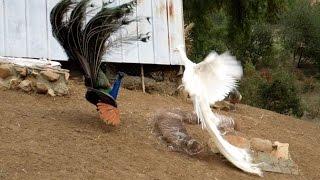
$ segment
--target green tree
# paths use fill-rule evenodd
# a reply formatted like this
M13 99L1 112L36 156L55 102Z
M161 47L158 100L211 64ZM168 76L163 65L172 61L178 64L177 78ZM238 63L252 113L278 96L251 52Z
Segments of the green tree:
M320 8L320 4L311 5L309 1L305 0L295 1L291 4L291 8L281 16L282 34L283 39L285 47L293 53L293 60L297 65L298 69L303 61L304 60L310 60L320 66Z

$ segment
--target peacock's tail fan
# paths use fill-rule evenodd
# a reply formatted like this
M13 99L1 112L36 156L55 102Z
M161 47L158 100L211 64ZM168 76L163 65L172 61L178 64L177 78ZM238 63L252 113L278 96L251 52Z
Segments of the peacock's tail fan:
M104 103L97 103L97 108L100 114L100 118L105 122L108 124L114 125L114 126L119 124L120 122L120 115L119 110L115 107L111 105Z
M128 18L126 16L133 12L136 2L135 0L115 7L108 7L108 3L104 3L101 9L85 24L85 21L90 0L82 0L78 2L70 0L62 0L51 10L50 19L51 22L53 35L58 41L64 49L70 60L79 62L87 78L91 81L90 86L96 88L97 88L97 81L102 57L109 48L116 45L120 41L120 37L110 38L113 33L117 31L123 26L135 21ZM137 38L132 40L141 40Z
M101 63L102 56L105 54L106 50L117 44L121 40L116 39L121 37L115 37L115 39L110 38L113 33L119 30L122 26L126 24L125 20L127 15L133 12L133 8L136 2L132 1L131 2L123 4L119 6L115 7L109 7L105 5L102 8L95 16L90 19L83 31L85 44L84 49L85 56L90 64L93 66L90 66L91 78L96 82L98 75L99 67Z

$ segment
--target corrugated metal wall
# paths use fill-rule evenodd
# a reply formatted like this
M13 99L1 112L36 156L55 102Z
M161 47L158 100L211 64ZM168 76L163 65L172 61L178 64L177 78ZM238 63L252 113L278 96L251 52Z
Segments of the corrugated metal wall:
M177 45L184 44L183 29L183 23L182 0L139 0L135 11L134 16L138 16L151 17L151 24L147 21L142 21L137 23L133 23L126 27L126 29L116 33L125 36L128 34L137 34L150 32L152 37L147 43L140 42L124 43L118 47L111 50L104 58L106 61L113 62L132 63L155 64L171 64L173 65L180 64L180 58L174 50ZM57 42L52 36L49 18L50 12L53 7L60 0L0 0L0 56L39 58L45 58L53 60L68 60L63 50ZM104 1L112 1L112 5L117 5L130 1L128 0L103 0ZM102 0L93 0L91 1L97 6L102 5Z

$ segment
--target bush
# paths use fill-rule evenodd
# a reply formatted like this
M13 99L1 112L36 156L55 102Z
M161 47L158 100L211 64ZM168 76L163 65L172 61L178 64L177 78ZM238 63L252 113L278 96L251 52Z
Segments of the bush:
M282 70L278 70L273 73L272 78L273 76L273 81L267 84L263 84L260 88L260 92L259 92L261 99L261 107L269 110L288 115L294 115L300 118L303 114L303 110L300 99L298 95L297 89L295 85L294 80L290 74Z
M251 62L244 64L244 73L245 75L241 82L240 87L240 91L243 97L243 102L249 105L274 111L283 114L290 115L294 115L300 118L303 114L303 110L294 81L291 75L282 70L277 70L271 73L271 78L269 79L262 76L255 68L253 64Z
M261 97L259 93L260 87L267 83L266 79L260 76L260 75L257 70L256 72L255 66L250 62L248 62L244 64L244 76L240 84L239 91L240 91L243 98L242 102L249 105L257 107L261 107L262 102L261 101Z

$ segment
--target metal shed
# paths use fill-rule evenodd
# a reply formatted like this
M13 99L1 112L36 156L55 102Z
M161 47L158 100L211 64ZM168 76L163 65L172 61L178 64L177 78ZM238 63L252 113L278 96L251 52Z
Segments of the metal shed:
M137 0L137 5L133 16L141 16L150 17L150 23L142 21L128 25L125 30L117 33L129 33L137 34L151 32L151 39L146 43L140 42L128 43L123 43L118 47L112 50L104 56L104 60L109 62L128 63L155 64L180 65L180 58L174 50L177 45L184 45L183 24L183 9L182 0ZM52 36L49 18L51 9L60 0L0 0L0 56L38 58L43 58L53 60L67 61L67 57L59 44ZM127 2L129 0L91 0L95 7L99 7L102 3L107 1L114 5Z

